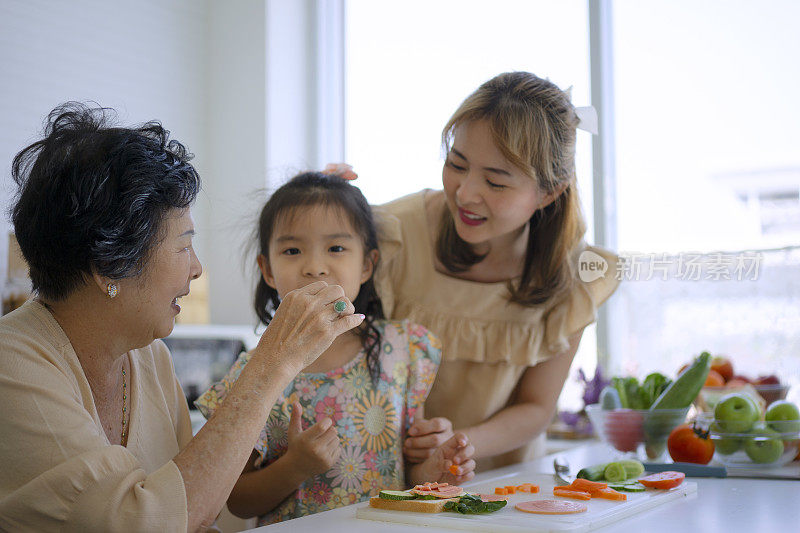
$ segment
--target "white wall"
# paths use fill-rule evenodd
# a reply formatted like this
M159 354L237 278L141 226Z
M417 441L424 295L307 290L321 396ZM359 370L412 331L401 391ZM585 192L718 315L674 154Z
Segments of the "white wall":
M141 0L134 3L104 0L79 0L67 2L39 0L1 0L0 5L0 69L3 81L0 87L0 185L0 282L6 279L6 242L10 224L6 216L13 190L10 169L13 155L41 134L44 116L58 104L68 100L94 101L117 110L121 121L128 124L158 119L196 154L195 166L204 174L206 146L204 131L206 3L193 0ZM204 213L195 212L199 227L203 225Z
M233 2L209 2L206 121L207 171L204 199L208 215L205 256L201 258L210 277L211 322L222 324L255 324L255 315L250 309L257 274L254 254L245 255L246 245L250 244L260 208L270 192L298 171L319 167L325 161L342 159L341 143L321 143L316 135L320 131L342 130L337 118L320 118L321 96L316 90L319 82L331 89L325 78L335 76L320 74L318 50L332 52L320 35L334 40L342 36L320 31L331 8L340 14L341 0L240 0ZM341 69L335 81L341 84Z
M342 0L184 0L127 2L94 0L0 0L0 68L4 82L0 88L0 170L2 177L0 184L0 281L6 278L6 237L10 227L5 214L11 198L10 162L16 152L40 135L43 117L57 104L67 100L94 101L117 110L121 123L130 124L157 118L196 154L195 164L203 179L203 190L193 211L198 234L195 245L209 279L211 322L223 324L255 324L255 316L249 308L254 284L253 258L244 252L265 194L295 173L343 157L341 115L322 114L323 98L341 100L341 33Z
M207 37L207 99L204 109L204 130L208 154L208 165L204 176L204 192L199 201L206 205L207 221L202 237L206 247L201 259L209 279L209 299L212 323L229 324L254 324L254 315L249 311L250 287L246 274L243 248L252 225L252 217L256 207L253 191L265 187L266 163L266 19L264 2L257 0L242 0L234 2L209 2Z

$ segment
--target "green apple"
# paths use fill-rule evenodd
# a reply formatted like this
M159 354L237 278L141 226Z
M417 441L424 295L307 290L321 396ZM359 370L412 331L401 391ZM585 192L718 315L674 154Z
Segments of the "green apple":
M723 437L724 433L716 422L713 422L710 428L711 434L720 435L719 438L713 438L714 445L717 452L723 455L730 455L741 449L743 442L741 438Z
M800 410L794 403L784 400L779 400L772 403L766 411L765 418L768 427L780 433L793 433L800 432Z
M714 412L715 419L721 430L728 433L744 433L750 430L759 417L759 409L753 400L746 395L734 392L723 396L716 405Z
M751 430L752 437L746 439L744 445L744 449L749 458L755 463L772 463L778 460L783 453L784 449L784 445L779 433L768 428Z

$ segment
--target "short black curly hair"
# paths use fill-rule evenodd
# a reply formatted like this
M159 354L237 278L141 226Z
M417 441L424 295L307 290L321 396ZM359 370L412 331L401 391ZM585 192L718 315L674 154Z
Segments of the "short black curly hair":
M65 299L87 280L93 271L112 279L132 278L141 274L155 245L162 239L164 219L170 210L186 208L193 203L200 189L200 177L189 161L193 157L180 142L169 139L169 132L156 120L133 128L115 126L115 112L110 108L92 107L76 102L67 102L57 107L48 115L43 138L20 151L13 160L12 176L18 188L11 211L15 235L28 266L34 291L44 298L56 301Z

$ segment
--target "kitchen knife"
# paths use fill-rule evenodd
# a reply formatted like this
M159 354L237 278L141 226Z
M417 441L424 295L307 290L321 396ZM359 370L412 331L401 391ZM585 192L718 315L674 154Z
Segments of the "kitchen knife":
M759 470L760 469L737 468L727 468L723 466L711 466L688 463L643 463L645 470L652 472L675 471L682 472L689 477L730 477L760 479L779 479L800 480L800 474L794 474L786 472Z
M646 471L653 472L675 471L684 473L687 477L718 477L722 478L726 477L730 474L724 466L719 467L680 462L674 463L649 463L645 462L643 464Z

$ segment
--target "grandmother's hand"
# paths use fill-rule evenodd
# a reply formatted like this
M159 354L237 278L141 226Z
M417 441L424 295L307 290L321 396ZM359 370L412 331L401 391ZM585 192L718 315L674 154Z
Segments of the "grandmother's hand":
M312 363L332 344L333 340L341 334L361 324L365 317L361 314L354 314L355 308L346 296L342 287L338 285L330 285L323 281L319 281L289 292L284 296L269 325L259 341L256 352L274 363L287 366L296 373ZM341 301L345 303L345 309L338 313L334 308L334 304Z

